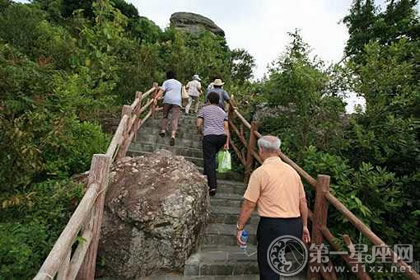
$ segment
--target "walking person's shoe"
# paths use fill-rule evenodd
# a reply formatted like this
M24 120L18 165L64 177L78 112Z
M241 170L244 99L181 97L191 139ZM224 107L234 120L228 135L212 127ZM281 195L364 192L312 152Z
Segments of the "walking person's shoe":
M161 131L159 134L162 138L165 137L166 133L165 131Z
M210 189L209 192L210 197L211 196L215 196L216 194L216 189Z
M170 142L170 146L174 146L175 144L175 137L171 137Z

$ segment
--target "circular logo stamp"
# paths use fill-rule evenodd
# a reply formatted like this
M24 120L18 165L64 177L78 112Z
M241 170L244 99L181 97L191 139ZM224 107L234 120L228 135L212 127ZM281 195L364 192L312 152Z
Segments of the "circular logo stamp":
M308 260L308 252L306 247L304 243L299 239L293 236L289 235L285 235L277 238L271 243L268 249L267 256L268 263L272 270L281 276L293 276L301 272L305 267Z

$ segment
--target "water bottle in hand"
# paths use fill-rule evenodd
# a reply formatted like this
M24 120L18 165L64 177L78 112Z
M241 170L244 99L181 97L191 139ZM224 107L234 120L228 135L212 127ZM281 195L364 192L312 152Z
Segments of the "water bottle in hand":
M245 245L240 245L240 248L244 251L248 250L247 249L247 243L246 245L248 238L248 232L245 228L242 232L241 239L241 241L245 243Z

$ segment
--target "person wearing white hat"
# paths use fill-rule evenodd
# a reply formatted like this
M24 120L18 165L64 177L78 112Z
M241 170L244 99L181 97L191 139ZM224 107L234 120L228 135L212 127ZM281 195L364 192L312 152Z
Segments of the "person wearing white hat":
M213 83L213 87L212 89L208 89L205 100L205 103L207 103L208 99L208 95L212 92L216 92L219 96L219 102L218 106L224 110L225 110L224 106L226 101L227 102L230 99L228 93L222 88L224 84L224 82L220 79L215 79Z
M188 93L189 97L189 101L185 108L185 114L188 115L191 107L193 103L195 103L194 112L195 113L199 112L198 111L199 105L199 97L202 92L201 84L201 80L199 76L200 75L195 74L193 77L193 80L188 82L186 86L186 89Z

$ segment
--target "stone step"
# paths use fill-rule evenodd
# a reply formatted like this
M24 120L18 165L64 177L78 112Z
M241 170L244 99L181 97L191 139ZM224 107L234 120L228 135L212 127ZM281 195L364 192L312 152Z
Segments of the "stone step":
M195 121L197 117L197 114L193 113L190 110L190 114L186 115L184 114L184 110L181 110L182 114L180 116L179 121ZM162 112L160 110L156 115L154 119L159 120L161 120L162 116ZM170 113L169 115L169 119L171 117Z
M161 129L161 119L154 119L156 120L151 119L153 120L148 120L144 123L142 127L155 128ZM196 130L196 120L192 121L184 121L180 120L178 123L178 128L183 128L181 129L189 128L193 128L195 132ZM168 124L168 128L172 127L171 126L171 123L169 119Z
M235 184L227 183L230 181L222 180L217 180L218 184L217 192L219 193L230 194L237 194L242 196L245 193L246 187L243 183L237 182L233 183ZM218 176L219 179L219 173L217 176Z
M159 132L161 128L161 124L159 120L159 122L153 121L147 121L147 122L143 124L140 131L144 129L159 129ZM179 130L185 131L188 129L195 129L192 131L196 132L196 126L192 124L186 123L178 123L178 129L176 130L181 131ZM171 128L171 126L169 122L167 129L168 130L172 129Z
M193 139L182 137L176 137L175 140L175 146L182 148L183 147L188 148L201 149L202 147L202 143ZM137 141L133 141L132 144L136 144L149 143L156 143L164 145L170 145L170 137L161 137L157 135L155 137L153 136L148 136L144 138L142 139L144 140L138 139L135 140Z
M210 223L207 227L204 236L202 244L202 248L220 246L218 247L225 246L236 246L236 236L235 238L236 230L236 224ZM256 235L257 225L251 224L246 226L247 231L248 230L249 234L248 245L256 245Z
M129 148L129 150L134 152L137 151L141 152L143 151L147 152L151 152L155 151L159 149L164 149L170 151L176 155L180 155L189 157L193 157L202 158L203 154L201 149L194 148L175 145L176 146L170 146L169 144L159 143L148 142L145 142L141 143L132 143Z
M210 203L211 203L209 224L210 223L236 224L240 213L240 207L230 207L226 206L214 205L214 198L211 198ZM259 221L259 217L257 212L254 212L248 222L248 224L253 225L257 225Z
M219 192L213 197L212 197L210 201L212 206L220 206L235 207L239 208L241 205L242 200L242 196L238 194L232 194ZM236 196L234 198L230 197L232 196Z
M243 184L243 175L239 173L233 172L227 172L225 173L217 173L217 178L219 183L220 180L226 180L224 181L232 180L235 182L237 182L239 184ZM203 169L202 167L198 167L200 173L203 173Z
M199 275L191 276L186 276L176 273L169 273L167 274L162 274L156 275L154 274L150 276L146 277L137 278L136 280L239 280L237 279L246 280L258 280L260 279L259 275L237 275L231 276L225 275L221 276L213 275L207 275L197 276ZM97 279L100 280L116 280L114 279Z
M196 126L196 122L197 118L195 117L191 117L181 116L178 122L179 127L181 125L183 125ZM158 115L153 119L148 119L145 124L150 125L150 124L160 126L162 121L162 115ZM170 122L170 117L168 122L169 124Z
M153 275L146 277L140 277L135 280L239 280L237 279L244 280L259 280L260 276L256 274L234 275L216 275L186 276L174 273L169 274ZM280 277L279 280L306 280L304 273L298 275L290 277ZM117 280L114 278L103 278L97 280Z
M196 128L191 126L188 126L184 127L178 127L176 134L177 137L182 137L192 139L193 139L198 136ZM143 137L142 136L142 134L149 135L157 135L161 132L161 128L159 126L155 126L151 127L149 126L145 126L140 128L137 134L137 138ZM165 136L169 138L170 134L168 131Z
M227 186L231 186L236 187L245 188L245 183L243 181L239 180L238 181L236 180L226 180L222 179L218 181L220 185Z
M153 152L139 151L134 151L129 149L127 153L128 156L132 156L133 157L138 156L151 154ZM193 163L198 166L203 166L203 160L202 158L190 157L184 156L185 159Z
M159 135L160 130L158 129L153 128L149 128L144 130L140 130L136 138L135 142L140 142L138 143L147 142L158 142L162 139L170 138L169 134L167 134L167 136L163 138ZM176 136L176 138L181 139L187 139L202 143L202 139L201 136L195 133L185 134L186 133L179 134L179 132Z
M197 133L197 129L193 126L179 126L176 133L177 137L182 137L186 136L189 137L193 137L197 140L201 140L201 136ZM137 136L137 138L141 137L143 135L157 135L161 132L160 126L144 126L139 129ZM170 130L167 130L166 134L169 138L169 134Z
M240 246L225 246L224 248L210 247L204 249L190 256L185 265L184 272L184 276L200 276L219 275L217 276L226 275L254 275L259 272L258 268L256 250L257 250L255 246L249 246L247 249L247 254L238 247Z

